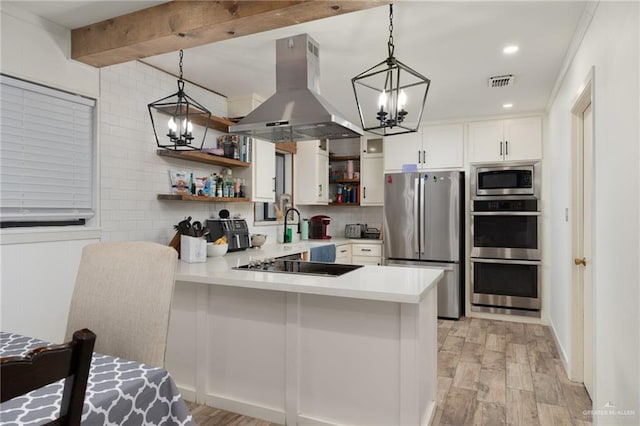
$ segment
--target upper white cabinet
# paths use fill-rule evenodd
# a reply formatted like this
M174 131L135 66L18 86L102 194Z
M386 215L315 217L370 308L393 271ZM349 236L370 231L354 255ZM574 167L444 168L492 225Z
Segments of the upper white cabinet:
M361 192L360 205L365 206L382 206L384 201L384 189L383 185L384 179L384 146L382 138L371 138L363 137L361 140L361 173L360 177L361 181Z
M251 200L255 202L275 202L275 196L276 192L275 183L276 178L275 167L275 144L273 143L254 138L252 142L253 143L252 166L252 193Z
M329 163L327 142L324 140L312 140L310 141L301 141L297 142L297 152L295 156L294 179L294 195L295 203L301 205L324 205L328 204L329 198Z
M542 158L542 125L540 117L529 117L523 118L469 123L469 155L471 163L525 160L537 160Z
M384 171L389 172L401 172L404 165L415 164L419 170L446 168L462 168L464 164L464 127L462 123L441 125L423 126L416 133L408 133L384 138Z
M464 127L462 123L454 124L425 126L422 128L423 152L423 167L430 168L460 168L464 166Z
M384 138L384 170L387 172L401 172L404 164L419 164L421 161L422 144L420 132L416 132L397 135Z

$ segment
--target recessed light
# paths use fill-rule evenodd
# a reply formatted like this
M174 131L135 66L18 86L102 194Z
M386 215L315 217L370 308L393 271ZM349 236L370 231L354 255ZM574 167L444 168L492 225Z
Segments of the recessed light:
M504 54L512 54L516 53L519 49L519 47L515 45L509 45L504 48L503 51Z
M513 104L511 103L505 103L504 105L503 103L503 108L512 108L513 106Z

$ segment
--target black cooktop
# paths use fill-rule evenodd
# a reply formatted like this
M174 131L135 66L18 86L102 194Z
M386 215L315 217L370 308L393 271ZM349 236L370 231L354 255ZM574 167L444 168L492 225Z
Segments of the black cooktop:
M331 263L298 261L290 260L265 259L258 261L253 261L248 264L233 268L239 270L247 270L284 273L312 275L331 277L336 277L352 271L363 266L361 265L352 265Z

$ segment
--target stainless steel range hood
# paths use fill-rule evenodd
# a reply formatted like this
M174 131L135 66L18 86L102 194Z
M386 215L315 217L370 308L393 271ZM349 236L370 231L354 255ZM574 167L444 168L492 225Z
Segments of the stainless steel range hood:
M229 128L230 133L250 135L267 141L278 142L320 139L335 139L360 137L363 133L361 129L347 120L328 102L319 93L319 51L318 44L306 34L276 40L276 93L244 118L236 125Z

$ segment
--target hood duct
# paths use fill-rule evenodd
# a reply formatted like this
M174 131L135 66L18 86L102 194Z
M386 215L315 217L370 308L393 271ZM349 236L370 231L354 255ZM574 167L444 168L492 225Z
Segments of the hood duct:
M229 128L230 133L242 134L273 142L280 142L323 139L359 138L363 133L361 129L347 120L328 102L319 94L319 51L318 44L306 34L276 40L276 93L245 117L236 125Z

